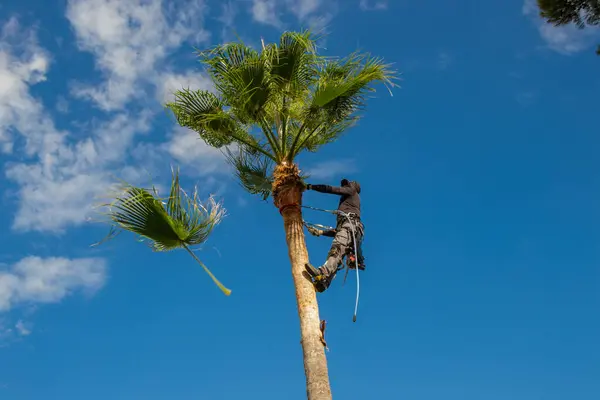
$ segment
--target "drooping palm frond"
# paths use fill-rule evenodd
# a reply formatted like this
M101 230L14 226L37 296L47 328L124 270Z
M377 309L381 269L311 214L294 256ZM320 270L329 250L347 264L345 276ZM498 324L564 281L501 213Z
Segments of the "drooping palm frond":
M271 160L255 155L251 154L243 148L238 148L236 151L226 148L225 153L226 159L233 168L235 173L239 180L240 185L247 191L252 194L258 194L265 200L269 197L272 191L273 175L273 164Z
M178 171L174 171L169 196L165 201L159 197L155 187L150 191L146 189L123 183L112 201L104 205L108 210L104 213L108 218L112 228L106 239L110 239L123 231L128 231L140 236L142 240L147 242L154 251L169 251L181 248L185 249L198 262L224 294L228 295L232 292L224 286L198 258L190 248L205 243L216 226L220 223L226 212L224 208L211 197L206 205L200 201L196 188L190 197L180 187Z
M179 125L189 128L197 132L201 138L210 146L217 148L232 144L233 142L241 144L272 159L272 154L267 152L257 138L248 133L248 129L228 110L224 110L225 104L212 93L205 90L192 91L186 88L175 92L175 100L166 104L175 116Z

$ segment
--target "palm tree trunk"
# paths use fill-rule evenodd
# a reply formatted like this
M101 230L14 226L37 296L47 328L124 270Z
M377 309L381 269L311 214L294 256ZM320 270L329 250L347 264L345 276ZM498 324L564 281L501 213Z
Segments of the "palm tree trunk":
M298 312L300 321L301 335L308 400L331 400L332 398L328 374L327 361L322 337L317 299L315 290L310 280L306 275L304 266L308 261L308 257L303 228L302 215L298 206L284 207L282 213L288 248L288 252L292 267L292 274L295 287ZM294 204L300 204L301 194L298 190L298 201Z

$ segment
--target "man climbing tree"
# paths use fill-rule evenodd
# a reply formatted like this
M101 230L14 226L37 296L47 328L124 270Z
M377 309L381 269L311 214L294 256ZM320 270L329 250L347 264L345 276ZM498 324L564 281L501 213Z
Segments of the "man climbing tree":
M313 284L306 277L306 264L309 260L306 247L301 205L305 184L296 158L304 152L317 152L322 146L333 142L356 123L377 83L383 83L389 90L396 86L396 72L380 58L357 52L341 58L317 54L317 38L307 31L299 32L284 32L276 43L263 43L257 50L241 42L221 44L198 54L214 89L202 90L181 89L175 93L175 101L167 105L181 126L194 130L207 145L224 151L243 187L251 193L259 195L265 200L272 196L274 205L282 217L295 291L296 300L308 400L331 400L332 396L316 292Z
M325 185L315 185L307 184L306 189L340 196L338 208L337 221L335 230L325 230L309 229L310 233L316 236L335 236L324 266L316 268L307 262L306 269L312 279L317 291L322 292L326 290L335 276L345 256L349 256L346 262L350 268L355 268L356 257L358 259L359 269L364 269L364 260L362 256L361 246L364 234L364 227L360 218L360 194L361 188L359 182L342 179L340 187Z

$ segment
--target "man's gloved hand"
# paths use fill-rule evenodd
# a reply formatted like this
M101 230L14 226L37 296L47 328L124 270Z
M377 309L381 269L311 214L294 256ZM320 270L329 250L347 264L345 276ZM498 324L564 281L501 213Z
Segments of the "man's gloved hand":
M311 226L308 226L307 229L309 232L310 233L315 236L321 236L323 232L324 231L315 228Z

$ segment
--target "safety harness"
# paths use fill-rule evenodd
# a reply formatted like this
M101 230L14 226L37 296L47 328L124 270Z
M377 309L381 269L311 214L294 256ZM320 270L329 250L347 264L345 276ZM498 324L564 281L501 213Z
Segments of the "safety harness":
M354 309L353 322L356 322L360 290L359 267L358 261L359 257L359 250L357 244L355 231L356 229L353 218L357 216L353 213L348 213L338 210L328 210L309 206L301 205L301 207L317 211L324 212L336 215L339 215L346 218L350 224L351 228L354 247L354 257L357 283L355 307ZM303 220L303 223L307 228L312 227L330 230L334 230L335 228L318 224L307 222ZM343 284L345 283L349 270L348 262L346 262L346 272L344 278Z

